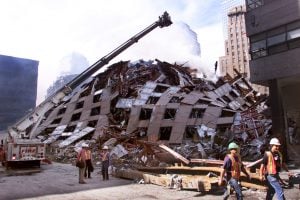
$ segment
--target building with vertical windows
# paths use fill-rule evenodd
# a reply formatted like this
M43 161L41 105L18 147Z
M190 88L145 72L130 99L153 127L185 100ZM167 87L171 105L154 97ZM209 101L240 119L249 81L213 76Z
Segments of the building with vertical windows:
M225 40L225 56L219 57L220 68L220 72L222 76L228 74L232 77L236 75L235 70L249 78L250 77L249 64L249 44L247 34L246 36L245 19L246 7L241 5L233 8L228 12L227 17L228 18L227 23L227 40ZM253 88L257 91L264 94L268 93L268 88L264 86L252 84Z
M245 5L245 0L221 0L222 14L223 33L225 39L227 39L228 35L227 33L228 31L228 12L233 8L238 6Z
M0 99L0 130L6 130L8 126L12 125L25 115L28 111L36 106L37 89L38 71L38 66L39 62L34 60L12 57L10 56L0 55L0 92L1 90Z
M246 26L247 34L250 40L250 52L251 56L250 65L250 80L255 83L268 86L270 91L270 103L272 112L273 132L280 135L284 143L287 132L287 123L289 119L295 120L298 128L300 124L300 92L299 94L300 83L300 0L287 0L283 1L277 0L247 0Z

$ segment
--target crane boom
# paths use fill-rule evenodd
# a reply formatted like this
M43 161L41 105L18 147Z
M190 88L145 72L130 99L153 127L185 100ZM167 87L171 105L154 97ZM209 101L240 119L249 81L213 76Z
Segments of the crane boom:
M32 111L11 127L8 130L8 134L11 139L23 138L28 139L32 139L34 135L35 130L42 120L46 112L47 112L56 105L61 102L63 98L69 94L78 86L84 81L100 69L107 64L114 58L133 44L159 26L161 28L166 27L172 24L171 18L167 12L164 12L162 16L160 16L158 20L137 34L132 37L124 43L103 57L80 74L77 76L63 87L45 100L40 104Z

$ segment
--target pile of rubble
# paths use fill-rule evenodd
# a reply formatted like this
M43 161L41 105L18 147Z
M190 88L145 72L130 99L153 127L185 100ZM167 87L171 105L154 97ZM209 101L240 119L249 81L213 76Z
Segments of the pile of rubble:
M258 112L259 105L266 100L266 95L259 95L242 75L237 72L237 76L233 78L229 76L222 77L215 83L195 76L195 70L190 68L157 60L153 61L141 61L135 62L121 62L111 65L106 71L95 76L80 86L59 105L49 112L44 120L37 130L39 135L49 147L49 151L56 155L56 159L67 162L75 158L76 149L80 148L83 142L88 142L95 153L94 158L96 163L98 158L97 153L104 145L109 145L114 166L119 168L126 167L155 167L178 163L190 164L192 159L223 159L226 153L228 143L235 140L241 147L241 156L248 161L254 161L261 157L271 125L271 121Z

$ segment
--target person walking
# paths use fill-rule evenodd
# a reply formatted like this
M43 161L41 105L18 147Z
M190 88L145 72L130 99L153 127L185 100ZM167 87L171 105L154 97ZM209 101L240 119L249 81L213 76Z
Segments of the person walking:
M223 183L224 177L226 175L227 186L225 191L224 194L223 199L228 199L228 198L230 194L230 189L233 188L236 193L236 196L238 200L242 200L243 199L242 192L240 184L240 177L241 171L245 173L245 174L250 180L250 176L249 174L242 163L240 156L238 154L239 146L235 143L233 142L229 144L228 148L229 152L224 159L224 163L221 170L219 182L218 183L220 187Z
M83 167L79 167L79 183L81 184L85 184L86 182L84 180L84 174L86 166L86 150L88 146L88 145L84 143L83 145L82 143L82 147L77 156L77 161L79 161L83 162Z
M104 146L101 153L100 154L100 158L102 162L102 174L103 180L109 180L108 170L109 166L110 159L109 154L108 146Z
M85 153L86 155L86 162L85 160L86 165L84 175L85 178L91 178L91 172L93 172L92 158L91 151L89 147L89 145L86 149Z
M287 168L286 164L283 161L282 155L280 151L279 150L280 145L281 145L280 141L276 138L272 138L269 143L271 148L270 151L266 151L264 155L262 163L260 167L260 180L262 181L266 180L268 188L266 198L266 200L272 200L275 193L276 193L277 199L278 200L285 200L285 198L283 190L281 186L282 181L279 175L281 168L283 168L288 172L290 177L292 175Z

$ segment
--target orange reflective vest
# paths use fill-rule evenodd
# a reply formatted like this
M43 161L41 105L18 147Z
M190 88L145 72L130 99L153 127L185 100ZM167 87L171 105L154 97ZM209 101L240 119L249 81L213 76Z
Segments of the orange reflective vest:
M86 160L91 160L91 151L90 150L86 150L85 153Z
M276 163L274 159L273 154L269 151L266 152L266 153L268 157L268 160L266 168L268 173L269 174L273 174L273 175L277 173L278 173L276 169ZM279 151L278 154L279 152L280 162L280 167L282 167L282 155Z
M230 159L232 164L231 169L232 178L237 179L241 178L240 177L241 171L241 163L239 159L238 162L235 160L234 156L233 156L229 154L228 156Z

